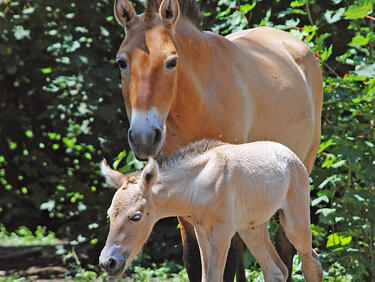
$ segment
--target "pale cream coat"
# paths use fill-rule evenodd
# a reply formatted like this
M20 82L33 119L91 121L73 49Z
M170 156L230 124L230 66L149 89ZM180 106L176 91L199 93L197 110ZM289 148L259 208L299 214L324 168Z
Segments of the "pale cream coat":
M237 231L262 268L265 281L285 281L289 275L287 269L277 254L270 240L267 227L270 219L278 209L281 223L288 238L300 255L302 262L302 268L306 281L322 281L322 272L316 252L311 247L309 184L308 173L300 160L290 149L278 143L266 141L235 145L203 140L192 144L173 155L159 157L156 161L151 159L140 176L134 175L128 177L112 170L106 163L102 163L102 172L109 183L120 188L115 195L108 213L111 220L110 229L106 245L101 254L100 263L109 274L116 276L122 274L148 237L154 224L161 218L173 216L184 216L194 226L201 253L202 267L202 281L222 281L227 253L233 236Z

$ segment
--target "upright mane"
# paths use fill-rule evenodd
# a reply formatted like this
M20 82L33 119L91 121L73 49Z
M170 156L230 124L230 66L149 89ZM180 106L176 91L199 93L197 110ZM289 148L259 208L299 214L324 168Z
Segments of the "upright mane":
M197 141L189 144L178 151L174 153L170 154L164 153L161 154L155 158L160 168L166 168L171 166L175 163L184 160L192 158L196 156L204 153L216 147L226 144L226 143L220 141L214 140L202 139L204 140Z
M202 18L199 7L196 1L197 0L178 0L180 9L180 15L190 22L197 28L201 30L202 22ZM155 12L157 13L159 8L162 1L163 0L148 0L146 1L145 12L146 14Z

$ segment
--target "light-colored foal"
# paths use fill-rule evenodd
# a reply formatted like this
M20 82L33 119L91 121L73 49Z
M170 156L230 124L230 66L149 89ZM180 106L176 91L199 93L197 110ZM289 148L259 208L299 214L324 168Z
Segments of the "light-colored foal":
M237 145L233 145L212 141L203 140L192 144L172 155L163 155L155 160L151 159L141 174L124 175L111 169L104 161L102 165L102 172L108 183L118 188L108 212L111 222L108 238L100 257L100 265L112 276L120 276L132 260L148 237L154 224L161 218L172 216L185 216L195 229L201 253L202 269L202 281L222 281L227 254L233 236L237 231L262 268L265 281L286 281L288 272L271 242L268 231L268 221L278 209L281 223L288 238L300 255L302 263L302 270L306 281L322 281L323 275L317 254L312 248L312 237L310 223L310 207L308 174L303 164L291 150L281 144L267 141Z

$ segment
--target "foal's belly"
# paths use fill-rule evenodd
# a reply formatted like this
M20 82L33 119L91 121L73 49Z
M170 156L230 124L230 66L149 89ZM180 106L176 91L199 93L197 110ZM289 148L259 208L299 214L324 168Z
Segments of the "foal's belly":
M281 208L284 202L288 188L288 179L282 179L277 187L259 187L254 189L254 185L249 184L248 186L243 186L243 191L238 194L239 195L236 199L235 204L235 219L237 230L254 226L267 222L275 214L277 210Z

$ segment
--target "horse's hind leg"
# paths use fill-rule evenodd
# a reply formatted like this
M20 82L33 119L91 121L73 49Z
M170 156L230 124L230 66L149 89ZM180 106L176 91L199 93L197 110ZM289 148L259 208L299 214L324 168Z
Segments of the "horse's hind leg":
M287 281L288 282L292 282L291 278L293 266L293 259L297 252L293 245L291 244L286 236L284 231L281 225L279 225L276 231L275 238L275 243L277 252L280 257L287 268L288 270L289 275Z
M232 245L236 251L237 264L236 277L236 282L246 282L247 280L245 274L245 254L247 249L246 245L241 238L237 232L234 237L232 239ZM230 252L229 251L227 262L228 266L228 262L230 258ZM226 282L227 281L224 273L224 282ZM228 267L226 265L226 270L227 268Z
M194 282L201 282L202 271L199 246L195 234L194 227L189 223L181 217L178 218L180 225L180 229L183 247L183 258L184 264L186 268L189 279L189 281Z
M290 242L293 244L300 256L302 264L302 271L307 282L312 282L322 281L323 277L323 273L319 261L318 256L312 248L312 237L310 221L309 183L308 182L308 176L301 171L301 173L297 173L288 192L285 205L279 212L280 222L284 229L286 235Z
M265 223L260 225L241 230L238 232L246 244L252 254L257 261L260 265L262 269L263 274L265 282L272 281L286 281L288 273L285 266L277 254L270 240L268 232L268 225L269 224Z

